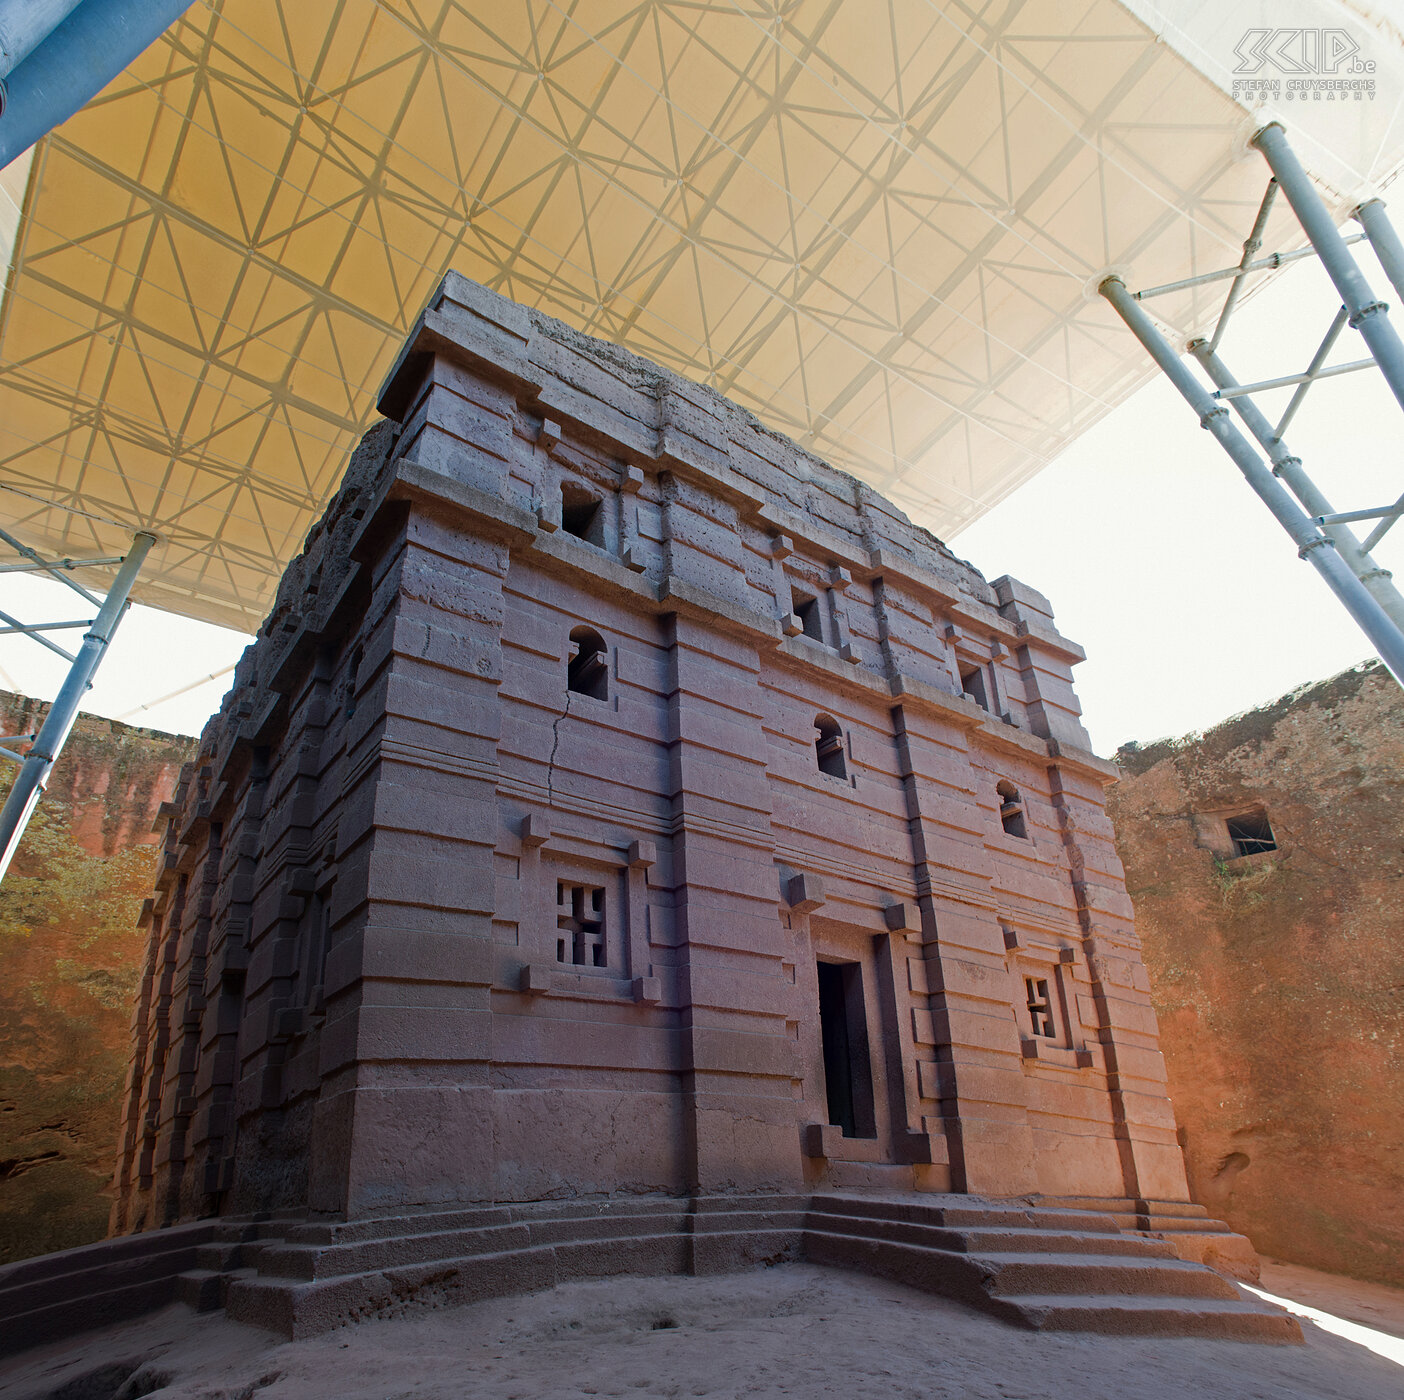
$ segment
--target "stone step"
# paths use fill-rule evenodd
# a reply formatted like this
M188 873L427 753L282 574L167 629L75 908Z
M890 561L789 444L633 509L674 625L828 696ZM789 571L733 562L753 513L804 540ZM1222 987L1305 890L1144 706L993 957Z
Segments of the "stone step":
M1212 1234L1208 1217L1189 1212L1164 1217L1185 1227L1158 1237L1118 1229L1105 1211L948 1195L830 1191L814 1195L654 1197L522 1203L405 1214L352 1222L290 1220L285 1216L203 1223L129 1237L0 1268L0 1354L148 1310L177 1298L202 1311L224 1304L233 1317L301 1337L356 1319L548 1288L565 1281L612 1274L717 1273L802 1258L885 1276L977 1307L1024 1326L1179 1335L1232 1335L1248 1340L1289 1340L1297 1325L1272 1308L1241 1298L1226 1281L1185 1256L1217 1259L1237 1236Z
M494 1253L435 1259L414 1265L306 1281L256 1276L235 1279L229 1286L226 1307L229 1317L298 1339L365 1318L395 1316L414 1308L452 1306L551 1288L568 1281L626 1274L649 1276L687 1272L690 1240L684 1233L674 1233L545 1245Z
M1244 1299L1186 1299L1155 1297L1122 1298L1026 1295L1012 1299L996 1299L991 1310L1006 1319L1039 1331L1075 1331L1117 1335L1214 1338L1261 1343L1298 1344L1304 1341L1298 1319L1280 1309Z
M526 1226L505 1224L466 1229L439 1231L418 1235L393 1235L384 1239L369 1239L346 1244L320 1245L283 1243L260 1253L256 1266L260 1276L308 1281L451 1258L462 1258L528 1246L529 1236Z
M195 1263L196 1245L165 1249L156 1247L161 1235L144 1237L144 1251L125 1252L117 1259L104 1259L100 1267L34 1277L0 1289L0 1316L9 1317L52 1306L61 1308L88 1294L113 1293L145 1286L164 1287L168 1299L171 1293L175 1274Z
M803 1211L808 1208L811 1198L809 1194L778 1193L750 1196L699 1196L690 1199L691 1213L699 1219L715 1213L735 1214Z
M952 1203L952 1198L936 1198L932 1203L878 1196L868 1197L822 1193L812 1198L810 1210L846 1215L910 1221L953 1228L1056 1229L1111 1235L1120 1233L1110 1216L1095 1212L1049 1210L1018 1205Z
M800 1204L783 1209L760 1210L748 1209L723 1212L719 1211L690 1217L690 1232L695 1238L718 1233L732 1233L750 1231L803 1230L807 1215L802 1197Z
M1112 1215L1121 1218L1151 1215L1208 1221L1207 1207L1193 1202L1147 1200L1142 1198L1109 1199L1086 1197L1033 1196L1025 1199L1033 1209L1068 1210Z
M521 1222L529 1232L531 1245L551 1244L662 1233L674 1230L680 1233L686 1231L689 1221L685 1209L678 1209L671 1213L636 1214L628 1213L606 1216L581 1216L542 1220L525 1220Z
M470 1229L509 1224L513 1221L509 1206L491 1206L440 1212L431 1212L363 1219L346 1222L312 1222L300 1224L286 1231L284 1238L289 1244L334 1245L384 1239L400 1235L417 1235L439 1231Z
M86 1288L76 1295L18 1312L6 1310L0 1334L0 1357L49 1342L63 1340L84 1331L124 1321L164 1306L175 1299L175 1276L168 1272L159 1277L108 1288Z
M213 1237L213 1222L201 1222L132 1234L0 1265L0 1299L21 1295L34 1285L60 1278L72 1280L108 1269L114 1269L180 1250L192 1251Z
M203 1268L195 1268L179 1274L175 1281L175 1300L186 1304L197 1312L211 1312L222 1306L222 1285L225 1277L222 1271Z
M1205 1217L1185 1217L1177 1216L1169 1217L1154 1216L1150 1217L1137 1217L1137 1223L1131 1227L1151 1233L1211 1233L1228 1234L1233 1233L1232 1228L1225 1222Z
M1166 1296L1184 1298L1238 1299L1239 1295L1233 1284L1208 1269L1173 1258L1129 1260L1081 1254L996 1254L969 1256L970 1263L985 1274L987 1291L996 1296L1065 1294L1087 1296Z
M225 1241L216 1241L199 1246L195 1252L196 1269L219 1273L240 1266L243 1244Z
M261 1260L272 1251L276 1253L285 1245L285 1238L281 1236L262 1237L247 1241L239 1246L239 1262L242 1267L258 1268Z
M1136 1235L1087 1233L1027 1228L956 1228L923 1224L915 1221L843 1216L828 1211L805 1217L808 1228L838 1230L847 1233L969 1254L1053 1253L1153 1259L1174 1259L1174 1252L1166 1243Z
M1300 1341L1300 1329L1289 1315L1244 1297L1227 1281L1201 1266L1174 1259L1126 1260L1101 1255L1030 1255L980 1256L875 1238L869 1234L810 1228L805 1235L805 1256L814 1262L868 1272L965 1303L1020 1325L1038 1328L1172 1336L1221 1336L1254 1341ZM851 1223L860 1233L870 1223L859 1219Z
M388 1237L327 1245L281 1243L263 1248L255 1261L260 1275L309 1280L408 1266L435 1260L463 1258L547 1245L608 1240L686 1231L688 1215L676 1206L672 1214L618 1212L519 1220L513 1223L433 1231L415 1235L392 1234Z
M1076 1253L977 1254L935 1247L912 1234L897 1239L864 1228L865 1222L853 1221L848 1229L806 1230L806 1255L821 1262L854 1261L854 1267L865 1267L864 1260L877 1261L885 1272L896 1278L915 1270L928 1279L933 1291L964 1298L1063 1293L1103 1296L1158 1295L1199 1298L1238 1298L1234 1285L1206 1268L1171 1257L1138 1258Z
M231 1244L284 1236L289 1229L301 1226L304 1222L304 1216L283 1213L262 1215L257 1217L230 1218L207 1222L212 1228L212 1240Z
M1201 1204L1190 1202L1166 1201L1139 1199L1133 1203L1137 1214L1165 1217L1173 1216L1199 1220L1207 1226L1215 1223L1210 1220L1207 1208Z
M944 1224L962 1228L977 1228L984 1226L1008 1228L1059 1229L1084 1234L1116 1235L1120 1229L1113 1217L1104 1212L1057 1210L1042 1208L1019 1208L998 1209L975 1207L953 1207L942 1210Z
M1124 1257L1150 1259L1174 1259L1174 1250L1162 1241L1139 1235L1111 1234L1050 1229L998 1229L990 1227L967 1227L955 1232L962 1239L965 1252L975 1254L1053 1253L1103 1257Z
M436 1212L423 1212L370 1218L347 1222L304 1222L281 1232L288 1243L335 1245L408 1236L560 1218L609 1217L615 1215L670 1215L688 1210L687 1197L658 1197L630 1197L622 1200L584 1199L491 1205Z

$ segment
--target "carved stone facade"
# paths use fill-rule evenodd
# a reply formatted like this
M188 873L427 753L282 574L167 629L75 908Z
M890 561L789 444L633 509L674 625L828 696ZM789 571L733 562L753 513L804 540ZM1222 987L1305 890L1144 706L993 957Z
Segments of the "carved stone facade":
M1188 1200L1150 999L1102 792L1115 770L1088 752L1070 677L1082 651L1056 632L1047 600L1008 576L991 584L879 496L706 390L451 276L423 315L380 400L388 421L366 435L326 516L309 538L170 807L122 1133L113 1228L119 1233L202 1216L274 1211L351 1219L432 1207L590 1195L795 1192L864 1187L1171 1202Z

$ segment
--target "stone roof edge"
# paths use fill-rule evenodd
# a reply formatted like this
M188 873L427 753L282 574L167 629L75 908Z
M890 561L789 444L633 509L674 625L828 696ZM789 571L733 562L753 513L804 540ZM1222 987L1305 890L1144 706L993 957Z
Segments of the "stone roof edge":
M456 273L449 273L438 286L386 377L376 401L380 412L397 421L409 410L426 356L440 354L504 384L594 437L607 436L624 455L658 470L672 471L720 491L764 527L799 540L866 579L889 574L932 596L956 622L978 629L1012 649L1035 645L1074 665L1087 658L1083 648L1040 620L1004 617L998 606L967 594L927 567L881 545L869 550L766 500L761 490L720 461L704 461L686 449L695 441L669 424L616 413L615 432L571 411L585 394L552 374L533 356L534 337L545 337L561 350L586 358L603 370L639 378L634 391L656 405L659 387L675 388L689 406L714 417L735 417L843 482L865 485L769 428L746 409L705 385L697 384L612 343L589 336L544 313L531 310ZM989 580L884 497L884 507L914 533L930 538L951 564L993 594Z

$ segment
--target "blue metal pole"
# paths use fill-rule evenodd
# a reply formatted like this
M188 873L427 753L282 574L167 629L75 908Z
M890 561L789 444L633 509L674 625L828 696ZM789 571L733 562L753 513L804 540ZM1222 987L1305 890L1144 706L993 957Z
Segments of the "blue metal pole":
M4 878L27 823L47 784L49 774L77 718L80 704L125 612L131 587L149 550L158 542L155 536L143 531L134 535L132 546L84 640L80 649L38 735L22 763L20 771L0 813L0 881Z
M0 77L7 75L55 29L78 4L80 0L0 0Z
M1232 398L1232 406L1272 460L1274 474L1284 481L1313 517L1335 517L1334 508L1307 474L1300 459L1294 456L1249 396ZM1347 564L1404 635L1404 598L1394 586L1390 572L1378 566L1338 516L1335 521L1322 526L1322 532L1331 539ZM1233 376L1208 342L1200 340L1191 344L1189 350L1203 366L1218 388L1237 387Z
M1250 443L1231 422L1228 406L1216 401L1188 369L1120 279L1111 276L1101 283L1099 290L1195 412L1203 425L1220 443L1248 483L1297 545L1299 554L1314 567L1367 636L1396 680L1404 687L1404 634L1341 558L1333 542L1321 533L1264 463Z
M84 0L16 65L5 80L7 98L0 116L0 169L73 114L112 81L188 8L190 0Z
M1404 343L1389 320L1387 304L1377 299L1306 173L1288 143L1283 128L1274 121L1255 134L1251 143L1262 152L1348 311L1350 326L1359 330L1397 400L1404 408Z
M1372 198L1356 210L1356 217L1366 232L1381 264L1399 296L1404 299L1404 246L1388 218L1383 201Z

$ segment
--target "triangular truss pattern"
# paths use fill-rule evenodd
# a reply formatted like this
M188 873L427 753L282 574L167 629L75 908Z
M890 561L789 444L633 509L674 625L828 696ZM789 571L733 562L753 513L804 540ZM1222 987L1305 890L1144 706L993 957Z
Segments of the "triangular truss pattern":
M357 436L372 422L377 384L435 283L450 268L724 391L814 451L869 481L938 533L951 534L994 504L1147 377L1087 283L1108 266L1133 260L1143 283L1222 263L1256 204L1255 179L1230 157L1242 113L1112 0L1029 0L1022 4L815 0L530 0L486 7L461 0L340 0L316 7L285 0L213 0L194 8L102 95L43 143L35 158L0 334L0 517L57 554L106 553L138 527L160 535L135 596L162 607L247 629L261 620L281 571L332 490Z

